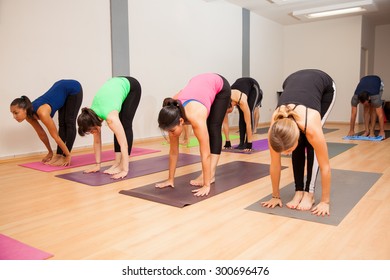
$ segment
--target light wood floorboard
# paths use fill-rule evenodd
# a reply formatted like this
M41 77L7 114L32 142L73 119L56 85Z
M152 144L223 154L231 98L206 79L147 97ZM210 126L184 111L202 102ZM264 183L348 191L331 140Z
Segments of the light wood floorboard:
M120 190L133 188L166 179L167 171L122 181L99 187L92 187L58 178L54 175L85 169L85 167L47 173L17 166L21 163L39 160L40 155L0 161L0 233L4 234L55 255L52 259L68 260L102 259L133 260L137 259L160 260L167 259L200 260L204 259L237 260L259 259L270 260L348 260L390 259L390 139L381 142L353 141L357 146L331 159L331 168L358 171L379 172L384 174L338 226L334 226L249 211L245 208L271 192L271 185L269 176L241 186L196 204L181 209L119 194ZM220 164L240 160L269 164L269 151L249 155L222 153ZM163 139L145 142L135 141L134 146L161 150L161 152L131 158L132 161L168 154L169 145L162 145ZM326 124L325 127L339 130L325 134L328 142L349 142L341 139L348 131L347 124ZM291 159L282 157L282 164L290 167L282 171L281 188L293 181ZM177 168L177 176L200 170L200 164ZM192 148L181 148L182 152L198 154L198 147ZM266 138L266 134L256 135L255 139ZM77 153L92 152L89 148Z

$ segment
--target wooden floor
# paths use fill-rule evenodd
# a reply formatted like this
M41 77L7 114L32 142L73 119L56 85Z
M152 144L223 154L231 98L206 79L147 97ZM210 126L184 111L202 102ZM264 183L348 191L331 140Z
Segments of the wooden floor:
M250 211L243 209L272 192L269 176L252 182L188 207L177 208L119 194L119 190L132 188L167 179L167 171L142 177L117 182L99 187L92 187L58 178L54 175L85 169L83 167L47 173L17 166L17 164L40 160L41 156L0 161L0 233L53 254L53 259L71 260L92 259L109 259L126 260L143 259L152 260L167 259L200 260L204 259L237 260L241 259L288 260L346 260L390 259L390 139L380 142L352 141L358 145L330 160L332 168L358 171L379 172L384 174L337 227L333 226ZM222 153L220 164L240 160L268 164L270 160L269 151L248 155ZM135 141L134 146L162 150L158 153L134 157L131 161L168 154L168 145L162 145L163 139L149 142ZM326 124L325 128L335 128L339 130L325 134L328 142L349 142L341 139L348 132L348 124ZM281 187L293 182L290 158L282 158L282 164L290 167L282 171ZM177 169L177 176L200 170L200 163ZM185 153L198 154L198 148L180 148ZM265 139L267 134L256 134L255 139ZM78 152L86 153L89 149ZM390 129L389 123L385 128Z

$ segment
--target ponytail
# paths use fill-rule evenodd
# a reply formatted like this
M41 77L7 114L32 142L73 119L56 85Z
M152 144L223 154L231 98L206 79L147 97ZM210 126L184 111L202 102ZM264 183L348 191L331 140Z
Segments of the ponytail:
M180 118L183 118L186 123L187 120L184 108L180 100L175 99L171 98L165 98L162 105L162 109L160 111L158 118L159 128L163 130L168 130L177 125L180 123Z
M19 98L17 98L12 101L10 105L11 106L17 106L22 109L26 110L26 114L28 118L33 118L34 113L33 110L32 104L30 100L27 96L23 95Z
M296 142L299 138L300 132L295 120L299 119L299 115L293 110L289 106L284 106L278 110L274 117L274 122L270 129L269 137L269 141L272 148L277 152L282 152L288 150L293 147Z
M86 107L82 108L81 113L78 117L77 120L78 128L78 132L80 136L86 136L84 135L92 129L92 128L97 126L101 127L102 125L102 121L92 109Z

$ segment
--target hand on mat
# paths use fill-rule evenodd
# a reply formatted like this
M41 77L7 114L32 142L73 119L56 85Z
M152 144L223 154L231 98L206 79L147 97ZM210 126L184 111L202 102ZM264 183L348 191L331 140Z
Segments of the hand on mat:
M198 189L192 190L192 192L193 192L195 196L207 196L209 194L210 190L210 186L206 186L206 185Z
M47 163L48 162L52 159L53 155L53 152L49 152L42 160L43 163Z
M261 202L261 205L264 207L270 208L274 208L279 205L281 207L283 207L283 204L281 199L279 198L271 198L269 201Z
M329 217L330 213L329 208L329 204L325 202L321 202L311 210L312 214L319 216L323 216L328 215Z
M155 187L157 188L161 188L170 187L174 188L174 184L173 181L168 180L163 182L157 183L156 183Z

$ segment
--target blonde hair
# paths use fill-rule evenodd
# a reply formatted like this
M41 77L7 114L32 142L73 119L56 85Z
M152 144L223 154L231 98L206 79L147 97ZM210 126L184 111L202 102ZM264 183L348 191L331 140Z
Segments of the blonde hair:
M281 106L277 112L274 117L274 122L270 129L269 138L269 142L272 148L277 152L282 152L288 150L294 146L298 139L300 134L298 126L296 122L299 118L298 114L288 106Z

